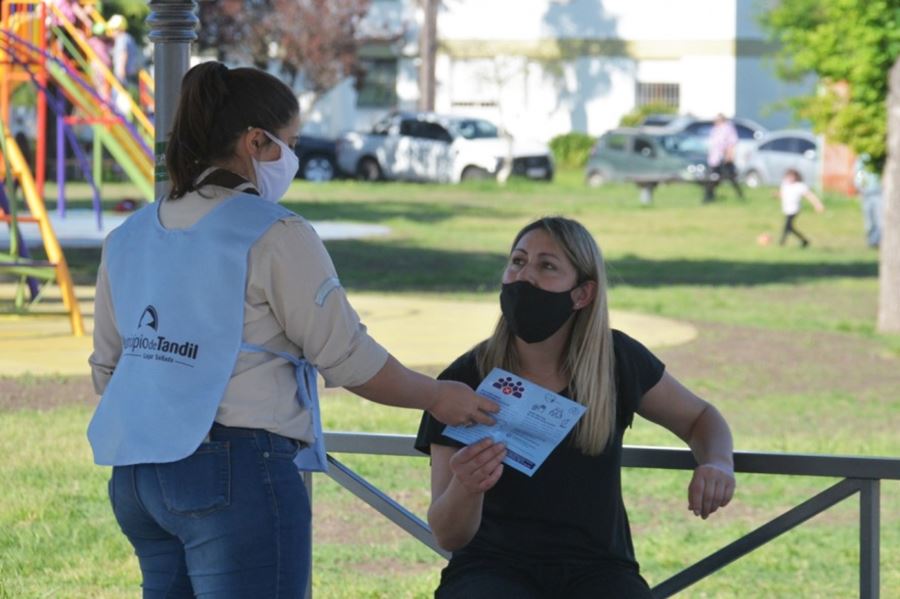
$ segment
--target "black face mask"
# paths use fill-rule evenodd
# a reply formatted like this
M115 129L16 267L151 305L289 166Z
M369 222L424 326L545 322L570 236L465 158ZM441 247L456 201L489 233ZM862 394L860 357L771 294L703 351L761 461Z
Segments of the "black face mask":
M547 339L562 327L574 311L573 301L571 297L571 290L562 292L553 292L540 289L525 281L518 281L513 283L503 284L500 295L501 311L511 331L518 337L527 343L536 343Z

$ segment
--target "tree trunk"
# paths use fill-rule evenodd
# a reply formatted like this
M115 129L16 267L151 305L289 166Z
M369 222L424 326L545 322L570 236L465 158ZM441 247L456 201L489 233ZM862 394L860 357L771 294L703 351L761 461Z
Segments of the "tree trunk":
M879 276L880 292L878 323L878 331L884 333L900 333L900 58L898 58L890 72L889 78L888 113L887 161L884 169L882 234L880 244L880 272Z
M425 111L433 111L435 106L435 70L437 47L437 17L439 0L422 0L424 17L420 35L420 51L419 84L420 90L419 109Z

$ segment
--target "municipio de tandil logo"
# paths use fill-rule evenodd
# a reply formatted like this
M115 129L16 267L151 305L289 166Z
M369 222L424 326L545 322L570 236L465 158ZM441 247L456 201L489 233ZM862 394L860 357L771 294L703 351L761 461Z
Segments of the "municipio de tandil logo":
M158 317L157 312L154 306L148 305L143 312L139 320L138 327L139 328L146 326L151 327L154 331L158 331Z
M136 334L123 338L124 356L140 357L146 360L153 360L178 364L192 367L194 365L184 360L196 361L199 350L199 344L192 341L172 340L159 333L160 327L160 320L157 309L152 305L147 305L141 314L138 322Z

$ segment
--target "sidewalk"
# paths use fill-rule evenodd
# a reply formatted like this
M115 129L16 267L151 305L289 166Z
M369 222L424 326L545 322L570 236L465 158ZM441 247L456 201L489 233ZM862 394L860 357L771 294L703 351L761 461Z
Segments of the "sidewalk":
M96 214L92 210L74 209L68 211L64 217L60 217L55 211L49 214L51 224L62 248L79 248L100 247L107 234L121 224L130 215L107 212L102 213L102 227L98 227ZM323 240L349 239L375 237L389 234L390 230L387 226L358 223L331 221L310 222ZM21 223L20 229L27 245L31 247L40 247L42 242L37 223ZM0 249L9 248L9 228L3 225L0 229Z

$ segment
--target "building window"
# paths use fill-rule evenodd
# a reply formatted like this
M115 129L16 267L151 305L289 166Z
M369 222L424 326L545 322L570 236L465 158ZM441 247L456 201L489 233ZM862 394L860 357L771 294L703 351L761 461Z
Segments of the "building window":
M665 105L679 110L680 102L680 86L676 83L651 83L637 82L635 94L636 100L636 107L642 107L648 105Z
M371 108L390 108L395 106L397 102L397 75L398 67L396 58L360 58L360 64L365 71L363 83L358 92L357 106Z
M453 108L460 108L467 109L465 108L484 109L493 109L498 107L498 102L489 100L475 100L465 101L461 100L459 101L455 100L450 103Z

